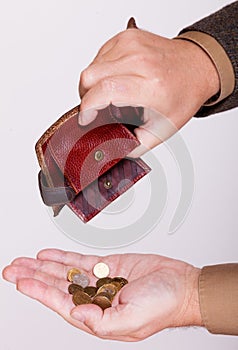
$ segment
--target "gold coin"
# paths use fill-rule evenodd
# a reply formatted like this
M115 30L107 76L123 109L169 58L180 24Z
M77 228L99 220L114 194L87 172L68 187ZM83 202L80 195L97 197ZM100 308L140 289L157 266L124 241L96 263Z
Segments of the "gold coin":
M108 283L110 284L105 284L98 289L97 294L103 293L102 292L107 294L111 296L112 298L116 295L118 291L115 285Z
M112 295L107 292L101 292L97 294L96 294L94 298L93 298L94 300L97 296L104 297L105 297L111 301L112 301L113 298Z
M93 304L98 305L102 310L106 310L104 309L111 307L111 302L110 295L109 295L106 293L100 293L96 295L93 299Z
M97 278L101 278L108 277L110 270L109 271L109 266L106 264L102 262L100 262L95 265L93 269L93 273Z
M80 285L74 284L70 284L68 288L68 290L69 294L73 294L79 290L83 291L83 289Z
M119 282L121 285L121 287L125 286L128 282L128 280L122 277L114 277L112 280L112 282Z
M73 282L73 279L74 275L79 274L81 274L81 271L80 270L76 268L73 268L69 270L67 274L67 278L69 282Z
M93 286L88 286L84 288L83 291L91 297L94 297L96 295L98 288Z
M112 284L116 287L117 291L118 292L122 287L121 283L117 282L112 280L110 283L111 284Z
M73 298L72 299L74 304L77 306L77 305L88 304L92 303L92 301L89 295L80 290L77 291L77 292L73 294Z
M101 278L97 280L96 285L99 289L102 285L110 283L112 280L112 278L108 277L103 277L105 278Z

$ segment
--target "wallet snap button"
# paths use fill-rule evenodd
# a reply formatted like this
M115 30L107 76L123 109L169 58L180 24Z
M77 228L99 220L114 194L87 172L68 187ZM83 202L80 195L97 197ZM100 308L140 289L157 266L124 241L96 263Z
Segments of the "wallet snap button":
M96 161L100 161L103 160L104 156L104 155L103 151L99 150L97 150L94 155L94 157Z
M104 183L104 188L106 189L110 189L112 186L112 184L110 180L106 180Z

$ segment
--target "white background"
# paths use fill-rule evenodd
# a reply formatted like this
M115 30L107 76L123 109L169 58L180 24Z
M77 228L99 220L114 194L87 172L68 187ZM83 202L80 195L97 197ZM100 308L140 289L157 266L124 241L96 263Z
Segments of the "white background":
M175 36L180 29L227 4L227 0L197 1L192 0L142 1L111 1L107 0L93 1L68 0L10 1L0 3L0 119L1 185L0 189L1 207L0 265L1 269L17 256L33 256L42 248L53 247L85 253L108 254L108 250L99 250L83 246L71 240L56 228L41 202L37 186L37 174L39 169L34 152L34 144L45 129L67 110L79 103L77 88L80 71L88 65L102 44L117 32L123 30L130 16L135 16L139 27L169 37ZM192 120L181 132L192 157L195 170L195 193L192 208L185 222L174 235L168 235L168 229L178 198L179 175L173 161L162 146L155 150L156 156L163 162L167 176L169 191L168 205L163 218L154 230L142 240L132 245L112 251L116 253L125 252L153 252L184 260L200 267L207 264L236 261L238 257L238 217L237 213L238 191L237 131L238 127L237 109L201 120ZM69 325L61 318L35 301L31 300L15 291L14 286L0 279L1 288L0 309L0 350L29 350L78 348L95 349L202 349L238 349L238 339L234 337L210 335L205 329L188 329L166 330L140 343L125 343L105 341L83 333Z

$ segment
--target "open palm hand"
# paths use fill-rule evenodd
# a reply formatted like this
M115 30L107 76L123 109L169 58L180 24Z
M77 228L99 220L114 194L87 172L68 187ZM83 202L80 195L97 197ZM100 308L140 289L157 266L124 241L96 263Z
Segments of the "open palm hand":
M36 259L26 258L17 258L3 270L3 277L7 280L16 284L18 290L24 294L39 301L43 304L59 314L69 323L82 330L102 338L129 341L135 341L143 339L165 328L192 325L201 325L201 318L198 299L198 278L200 270L184 262L152 254L119 254L102 257L69 252L53 249L40 251ZM102 311L97 305L91 304L75 306L72 301L72 296L68 294L67 270L75 266L89 275L91 285L95 285L96 279L92 273L93 266L99 262L105 262L110 268L110 276L121 276L127 278L129 282L116 296L113 301L112 307Z

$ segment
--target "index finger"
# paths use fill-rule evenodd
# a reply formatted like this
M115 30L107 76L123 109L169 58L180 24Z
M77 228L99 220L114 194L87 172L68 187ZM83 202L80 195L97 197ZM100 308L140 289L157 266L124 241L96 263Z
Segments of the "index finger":
M30 278L22 278L17 283L17 287L18 291L27 296L38 301L42 304L54 311L64 318L64 319L78 328L88 333L92 334L92 332L86 325L79 321L77 321L71 317L70 313L73 307L72 298L70 295L65 293L57 288L48 285L41 281Z
M81 267L84 271L92 271L93 267L99 262L105 262L109 267L110 271L110 275L117 276L123 273L123 276L127 277L129 271L124 271L124 267L120 262L120 255L97 256L93 255L83 255L78 253L66 251L55 249L46 249L39 252L36 258L40 260L45 260L60 263L67 266L77 266Z
M37 255L37 259L42 260L46 260L56 262L63 264L67 266L81 266L84 270L88 271L91 267L99 261L99 257L98 256L90 255L85 255L68 251L65 251L57 249L45 249L40 251Z

